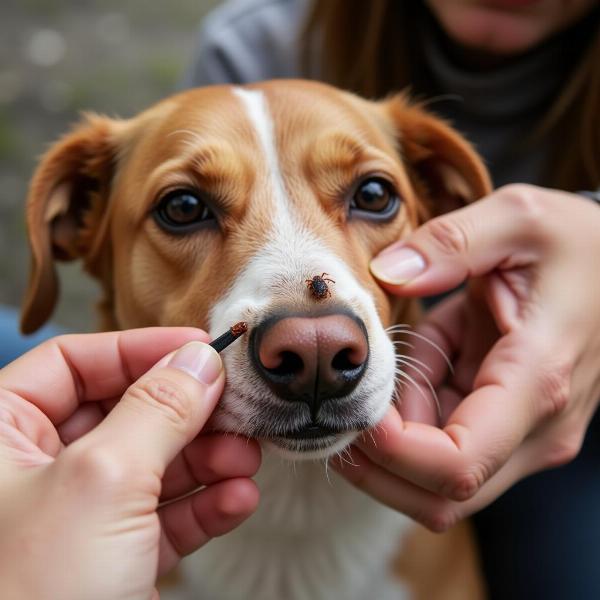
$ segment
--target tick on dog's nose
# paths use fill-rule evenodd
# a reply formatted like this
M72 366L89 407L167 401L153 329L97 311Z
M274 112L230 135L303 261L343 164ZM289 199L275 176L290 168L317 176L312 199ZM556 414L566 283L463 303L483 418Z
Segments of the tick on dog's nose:
M335 281L329 278L327 273L324 272L320 275L316 275L311 278L305 280L307 287L310 291L313 298L320 300L331 296L331 292L329 289L328 283L335 283Z

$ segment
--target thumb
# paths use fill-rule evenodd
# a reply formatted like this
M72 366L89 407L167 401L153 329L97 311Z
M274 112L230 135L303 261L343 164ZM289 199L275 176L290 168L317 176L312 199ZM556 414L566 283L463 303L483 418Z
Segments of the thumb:
M385 289L394 294L406 296L418 296L438 294L455 288L468 278L482 276L503 265L522 266L532 259L532 225L526 211L510 210L512 195L529 193L533 186L513 186L505 188L480 201L427 222L404 240L388 247L371 261L370 268L372 273Z
M87 445L98 446L135 466L143 472L153 472L161 478L167 466L174 458L198 433L211 415L222 392L224 381L222 362L217 352L209 345L199 342L190 342L162 360L128 388L120 401L101 423L81 440Z

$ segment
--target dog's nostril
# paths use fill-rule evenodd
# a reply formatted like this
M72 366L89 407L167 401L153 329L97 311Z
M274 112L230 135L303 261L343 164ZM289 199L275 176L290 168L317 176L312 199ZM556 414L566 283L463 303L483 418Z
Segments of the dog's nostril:
M336 354L335 355L331 364L332 368L337 371L352 371L361 366L364 361L357 360L354 356L356 353L353 348L345 348Z
M279 354L280 363L274 367L265 369L270 373L278 377L294 376L301 372L304 367L304 363L299 355L290 351L284 351Z

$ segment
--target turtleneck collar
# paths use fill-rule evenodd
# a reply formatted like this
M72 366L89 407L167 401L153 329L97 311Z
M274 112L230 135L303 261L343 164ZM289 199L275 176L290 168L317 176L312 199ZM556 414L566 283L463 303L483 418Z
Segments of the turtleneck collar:
M579 22L523 55L511 59L506 63L485 70L469 68L456 61L451 42L433 19L424 19L422 37L424 54L434 92L456 95L458 102L457 110L479 120L492 120L497 123L536 113L548 107L560 91L572 72L579 56L588 41L598 19L599 10L595 10Z

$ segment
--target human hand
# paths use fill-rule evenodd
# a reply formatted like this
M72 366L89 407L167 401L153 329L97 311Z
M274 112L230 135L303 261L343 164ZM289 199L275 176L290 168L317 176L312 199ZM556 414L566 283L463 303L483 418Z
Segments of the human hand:
M407 514L436 531L444 530L461 518L489 504L505 490L528 474L566 463L576 456L600 396L600 279L596 260L600 255L600 209L592 203L575 195L524 185L502 187L482 201L426 223L408 239L385 250L372 262L372 271L390 293L402 296L432 295L453 289L468 278L468 290L454 294L432 310L416 331L438 345L451 358L453 373L435 347L420 338L409 338L415 344L411 355L431 367L430 379L440 404L439 416L426 383L404 389L400 413L392 407L377 428L351 448L354 466L338 463L337 469L350 481L379 500ZM419 379L407 366L406 372Z
M208 336L195 328L150 328L114 333L60 336L44 343L0 371L0 577L3 599L126 600L159 598L154 586L157 576L172 568L181 557L240 524L257 506L258 492L251 478L261 461L257 443L217 434L199 434L222 393L224 377L219 355L204 343Z

